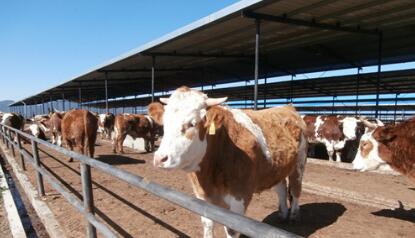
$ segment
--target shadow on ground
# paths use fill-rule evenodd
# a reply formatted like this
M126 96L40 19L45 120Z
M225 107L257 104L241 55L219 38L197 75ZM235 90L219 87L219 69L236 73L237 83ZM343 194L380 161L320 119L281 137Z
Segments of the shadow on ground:
M109 154L107 155L101 155L97 156L97 159L102 162L113 165L130 164L143 164L147 162L144 160L127 157L123 155L115 154Z
M265 218L263 222L271 225L302 236L307 237L314 233L318 230L328 226L336 222L339 217L342 216L346 209L342 204L338 203L309 203L301 206L301 215L300 220L292 223L281 220L278 215L278 211L272 213Z
M399 200L400 207L395 209L385 209L374 212L372 214L377 216L381 216L385 217L398 219L410 222L415 223L415 208L414 208L407 210L403 207L403 205Z

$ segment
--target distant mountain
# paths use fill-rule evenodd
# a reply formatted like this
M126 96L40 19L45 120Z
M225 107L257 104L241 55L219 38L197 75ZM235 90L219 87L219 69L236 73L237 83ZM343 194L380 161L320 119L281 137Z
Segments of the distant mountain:
M8 106L15 101L9 100L3 100L5 101L0 101L0 112L9 112L9 108Z

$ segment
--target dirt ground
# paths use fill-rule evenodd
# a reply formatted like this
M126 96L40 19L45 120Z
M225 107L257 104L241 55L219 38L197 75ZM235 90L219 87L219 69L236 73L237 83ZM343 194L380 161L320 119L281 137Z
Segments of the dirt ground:
M247 212L247 216L293 232L303 236L320 237L413 237L415 233L415 209L409 210L400 209L394 210L383 210L346 203L336 199L304 193L301 199L301 220L294 224L287 224L277 220L278 200L276 193L267 191L255 196ZM202 228L199 216L143 191L93 169L92 174L94 183L93 188L97 216L111 226L120 236L127 237L202 237ZM395 176L371 174L363 174L315 165L307 165L305 180L315 182L324 185L339 186L343 188L397 199L415 197L415 183L411 182L400 176ZM102 161L151 180L191 195L191 188L186 174L180 171L167 171L155 169L152 164L152 154L146 154L126 149L126 155L112 155L110 143L100 141L96 147L97 153L96 158ZM83 237L85 233L85 222L79 213L46 183L46 200L69 237ZM60 156L55 152L45 151L48 153L40 153L41 161L50 172L58 176L67 189L81 198L81 183L79 175L79 162L68 163L66 158ZM215 233L217 237L224 237L223 227L215 225ZM35 184L35 177L32 169L27 165L30 179Z

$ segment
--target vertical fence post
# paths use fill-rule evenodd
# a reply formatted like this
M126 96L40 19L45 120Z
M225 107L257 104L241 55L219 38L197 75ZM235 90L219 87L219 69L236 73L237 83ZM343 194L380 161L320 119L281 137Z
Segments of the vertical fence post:
M5 127L1 126L1 136L3 144L5 144L5 133L4 135L5 131Z
M21 167L23 170L27 170L26 169L23 153L21 152L22 148L21 141L21 137L19 133L16 133L16 137L18 149L20 156L21 163Z
M11 146L12 154L15 159L16 156L15 151L15 147L14 143L12 139L12 134L10 129L8 132L9 137L11 141L10 145L11 143ZM16 132L15 134L17 134Z
M44 185L43 183L43 179L41 174L37 169L40 168L40 165L38 148L37 141L36 143L33 139L32 142L32 150L34 162L35 166L36 166L36 178L38 186L38 190L40 195L43 196L45 195Z
M4 130L4 134L6 138L6 148L9 149L10 148L9 145L9 140L7 139L10 139L8 134L8 130L6 127Z
M259 57L260 31L260 22L257 18L255 21L256 30L255 39L255 58L254 77L255 81L254 90L254 110L257 110L257 106L258 102L257 103L258 97L258 86L259 68Z
M83 200L85 212L89 213L94 214L94 203L92 189L91 170L90 166L82 162L80 163L81 169L81 180L82 184ZM96 231L96 229L91 223L87 221L87 237L91 238L95 238L97 236Z

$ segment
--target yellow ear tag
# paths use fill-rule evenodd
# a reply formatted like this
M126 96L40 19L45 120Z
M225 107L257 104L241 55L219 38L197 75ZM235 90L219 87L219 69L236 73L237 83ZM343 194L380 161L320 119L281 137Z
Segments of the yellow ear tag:
M209 128L209 135L215 135L216 130L215 125L215 123L212 121Z

